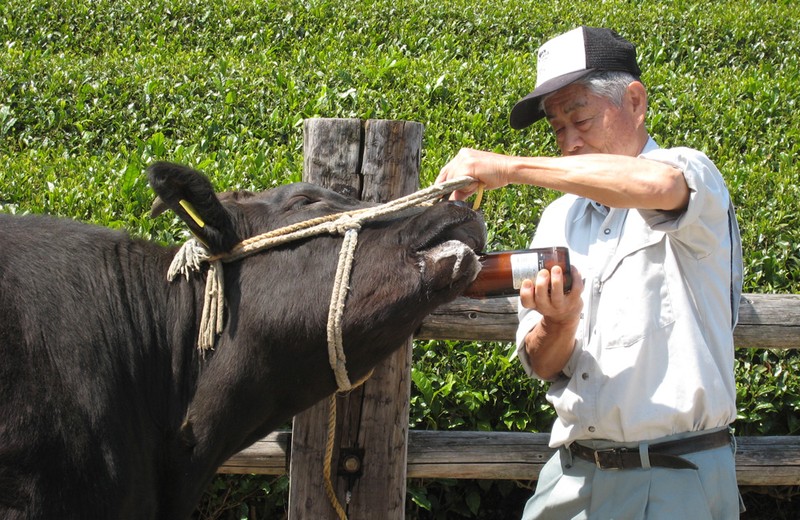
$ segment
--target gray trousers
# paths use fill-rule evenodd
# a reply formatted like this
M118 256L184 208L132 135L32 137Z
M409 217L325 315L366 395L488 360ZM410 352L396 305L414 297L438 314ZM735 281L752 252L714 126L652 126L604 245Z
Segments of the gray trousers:
M647 468L648 456L645 444L640 450L644 467L640 469L612 470L600 470L592 463L573 456L567 448L561 447L545 465L540 474L535 493L527 503L522 516L522 520L567 520L571 519L602 520L737 520L744 509L738 489L735 472L734 446L727 446L682 456L697 465L698 470L688 469ZM623 445L610 443L592 447L599 449Z

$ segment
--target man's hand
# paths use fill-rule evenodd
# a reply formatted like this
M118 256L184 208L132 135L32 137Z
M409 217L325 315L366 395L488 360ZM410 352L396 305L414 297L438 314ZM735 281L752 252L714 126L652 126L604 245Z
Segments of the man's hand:
M457 155L442 168L435 182L438 184L456 178L469 177L477 181L464 188L453 192L450 199L457 200L463 200L467 198L477 190L479 183L483 183L488 190L499 188L508 184L508 171L511 158L499 154L466 148L462 148Z
M520 292L520 302L523 307L535 310L553 320L571 320L582 311L582 301L580 297L583 287L583 283L577 268L571 265L573 285L568 294L564 293L565 278L561 266L555 265L550 271L543 269L537 273L536 280L529 283L523 282Z
M522 306L534 310L542 314L542 319L527 335L525 339L526 352L531 367L538 376L545 380L554 380L563 369L572 354L575 342L575 336L580 320L583 304L581 297L584 285L579 271L573 265L571 270L573 283L571 291L567 294L563 294L564 278L561 266L554 266L551 271L541 270L534 281L526 280L520 290L520 301Z

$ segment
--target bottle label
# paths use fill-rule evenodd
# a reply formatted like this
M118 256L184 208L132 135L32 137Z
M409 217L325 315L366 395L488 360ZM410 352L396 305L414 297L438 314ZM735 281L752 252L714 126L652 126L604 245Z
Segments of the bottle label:
M529 253L525 253L513 254L510 256L513 284L514 289L520 290L523 280L528 279L535 280L538 271L541 270L540 259L540 255L534 251Z

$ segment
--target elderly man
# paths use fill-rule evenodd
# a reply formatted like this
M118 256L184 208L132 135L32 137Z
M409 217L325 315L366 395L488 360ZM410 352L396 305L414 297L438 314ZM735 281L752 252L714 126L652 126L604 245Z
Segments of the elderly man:
M510 118L511 127L519 130L545 117L554 131L562 157L514 157L464 148L442 169L437 181L470 175L477 182L453 195L460 200L469 196L481 181L489 190L520 182L566 193L545 209L530 247L568 246L573 266L573 289L564 295L564 274L559 267L540 271L534 280L526 280L521 287L517 355L528 375L551 382L547 396L558 413L549 444L558 450L541 471L536 491L523 512L524 519L732 519L742 510L736 479L730 426L736 415L733 363L733 336L741 290L741 245L732 202L720 172L702 152L687 148L659 148L646 130L647 95L633 45L609 29L580 27L547 41L538 51L536 88L513 107Z

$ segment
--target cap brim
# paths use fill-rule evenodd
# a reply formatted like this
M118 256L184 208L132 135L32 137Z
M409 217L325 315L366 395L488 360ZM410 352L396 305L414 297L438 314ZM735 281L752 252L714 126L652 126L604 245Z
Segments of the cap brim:
M584 69L576 71L553 78L541 84L532 92L517 102L512 109L510 115L510 125L513 129L520 130L545 117L544 111L540 109L541 98L566 86L593 71L595 69Z

